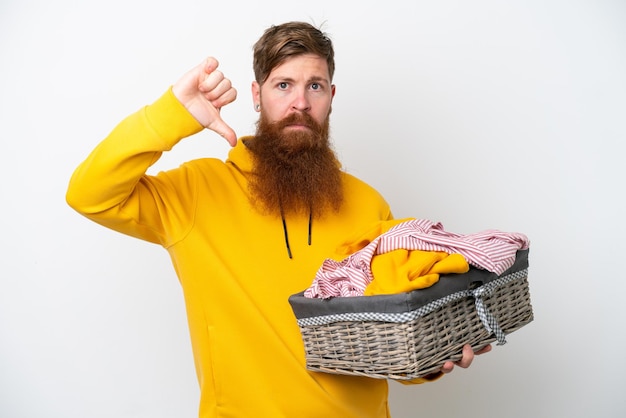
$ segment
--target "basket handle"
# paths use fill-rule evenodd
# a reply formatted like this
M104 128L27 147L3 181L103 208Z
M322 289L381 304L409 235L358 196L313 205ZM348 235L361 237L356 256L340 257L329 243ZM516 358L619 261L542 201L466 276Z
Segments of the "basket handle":
M489 332L495 334L497 341L497 345L502 345L506 344L505 334L499 325L497 320L485 305L483 297L487 296L491 293L491 289L480 285L479 287L469 290L470 294L475 300L475 304L478 315L483 325L487 330ZM472 282L470 285L474 284L479 282Z

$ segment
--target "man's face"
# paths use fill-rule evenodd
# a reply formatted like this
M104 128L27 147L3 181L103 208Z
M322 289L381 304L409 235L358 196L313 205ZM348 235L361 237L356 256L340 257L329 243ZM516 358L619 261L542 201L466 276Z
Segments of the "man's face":
M314 54L307 54L291 58L272 70L266 81L261 86L255 81L252 85L252 91L254 103L259 104L265 118L270 123L280 121L295 113L307 113L320 125L324 124L330 113L332 101L335 93L335 87L331 82L326 60ZM293 131L305 131L310 129L303 125L295 123L284 128L286 132Z
M329 115L335 87L330 83L326 60L313 55L305 55L292 58L275 68L262 86L254 82L252 88L254 101L261 104L261 113L254 139L247 144L255 158L254 175L251 180L252 199L270 213L278 215L297 213L319 217L330 211L339 210L343 200L343 187L339 163L329 143Z

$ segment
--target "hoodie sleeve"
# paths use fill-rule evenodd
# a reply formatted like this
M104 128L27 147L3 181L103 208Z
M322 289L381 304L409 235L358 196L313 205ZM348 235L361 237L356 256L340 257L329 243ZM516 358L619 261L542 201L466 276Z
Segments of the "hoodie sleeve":
M77 211L92 220L109 228L155 243L164 243L168 205L183 205L191 202L176 202L177 198L183 195L173 180L181 176L150 176L146 174L147 169L158 160L163 152L169 150L182 139L201 131L202 127L176 98L171 88L156 101L124 119L90 154L77 168L71 177L66 195L67 203Z

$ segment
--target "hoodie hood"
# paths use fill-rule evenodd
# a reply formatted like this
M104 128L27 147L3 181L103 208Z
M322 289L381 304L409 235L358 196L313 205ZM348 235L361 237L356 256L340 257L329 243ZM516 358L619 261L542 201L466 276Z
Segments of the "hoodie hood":
M246 136L239 138L235 146L236 147L231 148L229 152L226 160L226 164L232 164L236 166L241 172L247 174L251 174L253 167L253 156L249 149L245 145L244 141L252 140L255 136Z

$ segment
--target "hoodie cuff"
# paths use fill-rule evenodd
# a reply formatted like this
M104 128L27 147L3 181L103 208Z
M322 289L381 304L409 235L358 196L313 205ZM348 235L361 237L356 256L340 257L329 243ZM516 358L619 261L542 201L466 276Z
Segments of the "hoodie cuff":
M145 116L148 122L157 135L164 141L165 150L169 150L182 139L202 131L204 128L188 111L174 95L171 86L160 98L150 105L144 108Z

